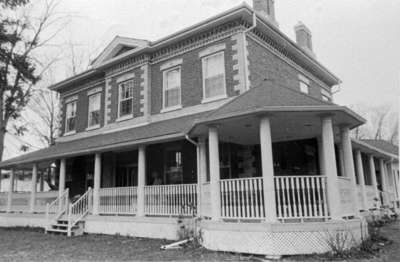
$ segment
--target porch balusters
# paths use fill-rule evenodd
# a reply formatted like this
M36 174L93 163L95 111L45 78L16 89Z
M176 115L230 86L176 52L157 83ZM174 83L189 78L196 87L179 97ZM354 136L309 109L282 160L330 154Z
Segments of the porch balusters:
M357 187L355 175L354 163L353 152L351 142L350 134L350 130L348 126L343 126L341 132L341 141L343 152L343 157L345 176L351 179L350 180L350 181L352 189L351 191L352 195L352 199L353 205L354 215L358 215L358 200Z
M260 119L260 132L259 130L261 151L262 167L263 186L264 194L264 203L265 217L268 222L273 222L277 221L275 192L273 162L272 147L271 130L269 117L265 116Z
M14 178L15 174L14 169L12 169L10 170L9 179L9 187L7 203L7 212L8 214L11 210L12 204L12 200L14 188Z
M332 119L332 115L327 115L322 117L322 146L323 150L324 166L327 179L327 190L329 207L330 215L333 219L341 219L341 205L339 195L339 191L337 179L337 171L335 154L334 143L334 137Z
M356 158L357 174L359 179L359 183L361 188L362 200L362 208L363 210L367 210L368 209L367 200L366 188L364 174L363 164L362 159L361 152L362 151L358 150L356 152Z
M137 198L137 216L144 216L145 214L145 193L144 189L145 185L145 169L146 157L145 146L140 146L138 149L138 177Z
M37 164L33 164L32 170L31 185L30 203L30 212L33 213L35 209L36 196L37 186L37 172L38 172L37 168Z
M220 170L219 151L219 147L218 132L217 127L213 126L209 126L209 156L210 174L211 204L211 208L212 220L219 220L221 215L221 209L220 188L219 182L220 180Z
M101 153L97 153L95 154L94 173L94 182L93 187L94 185L93 194L93 212L92 210L93 215L98 215L99 213L99 193L101 181Z

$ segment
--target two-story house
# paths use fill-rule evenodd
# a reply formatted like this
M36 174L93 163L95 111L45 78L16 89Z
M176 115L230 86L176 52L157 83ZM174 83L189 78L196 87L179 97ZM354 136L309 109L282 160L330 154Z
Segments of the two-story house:
M3 225L44 226L48 232L64 232L69 235L80 232L113 234L172 239L178 238L177 215L189 220L202 218L195 229L201 232L203 246L215 250L274 255L325 252L329 250L329 238L344 231L353 237L348 247L360 243L367 234L364 217L370 209L378 209L382 206L398 207L398 155L368 143L350 139L350 130L364 123L364 119L346 107L333 103L332 89L340 83L340 79L318 62L312 48L311 31L301 22L295 27L296 41L290 39L280 31L275 17L273 0L253 0L253 8L244 4L154 42L117 36L92 63L91 69L49 87L61 94L62 131L54 146L1 162L0 169L9 170L11 190L0 195L0 210L4 211ZM13 180L18 171L25 169L32 173L32 191L28 193L13 192ZM44 177L49 166L56 170L54 179L58 191L41 192Z

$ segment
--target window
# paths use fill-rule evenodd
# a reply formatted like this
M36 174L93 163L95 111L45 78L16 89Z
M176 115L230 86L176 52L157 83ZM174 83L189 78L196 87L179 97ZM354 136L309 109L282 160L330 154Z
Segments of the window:
M223 51L203 58L202 62L203 64L203 99L206 100L216 99L226 97L225 79L224 56Z
M321 92L322 100L330 102L331 100L332 102L332 97L330 93L324 89L321 88Z
M302 75L299 75L299 79L300 89L301 92L307 94L309 93L309 87L310 83L308 79Z
M167 184L181 184L183 181L183 173L182 154L180 148L174 149L168 148L170 149L166 149L165 154L165 173L167 180Z
M133 80L129 80L124 82L119 85L119 117L127 116L128 115L132 114L133 104Z
M88 121L88 126L91 127L100 125L100 115L101 97L101 93L97 93L89 96Z
M163 77L164 81L163 83L164 87L163 102L163 107L166 108L170 108L179 107L181 104L181 78L180 67L177 67L172 69L166 70L163 73Z
M70 132L75 131L76 125L76 119L75 121L76 115L76 109L77 103L78 102L74 101L66 104L66 127L65 129L67 133Z

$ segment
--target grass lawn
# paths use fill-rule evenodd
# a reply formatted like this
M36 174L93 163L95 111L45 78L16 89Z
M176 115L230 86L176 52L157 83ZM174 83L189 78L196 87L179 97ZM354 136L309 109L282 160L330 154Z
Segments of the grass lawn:
M0 228L0 261L90 261L249 261L251 258L234 254L209 251L203 248L195 247L187 247L182 249L168 250L160 250L160 246L168 242L163 240L159 240L140 238L134 238L119 236L95 235L86 235L69 238L65 236L58 235L44 234L42 229L18 228Z

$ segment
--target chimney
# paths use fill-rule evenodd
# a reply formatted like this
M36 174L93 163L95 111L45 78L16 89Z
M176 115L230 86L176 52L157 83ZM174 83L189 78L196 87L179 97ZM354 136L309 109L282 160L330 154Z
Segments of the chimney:
M275 18L275 12L274 1L276 0L253 0L253 9L261 16L265 18L270 22L277 27L278 27L278 24Z
M315 58L315 53L313 52L312 43L312 36L311 32L306 25L305 26L302 22L298 22L298 23L294 28L296 36L296 41L299 46L310 55Z

